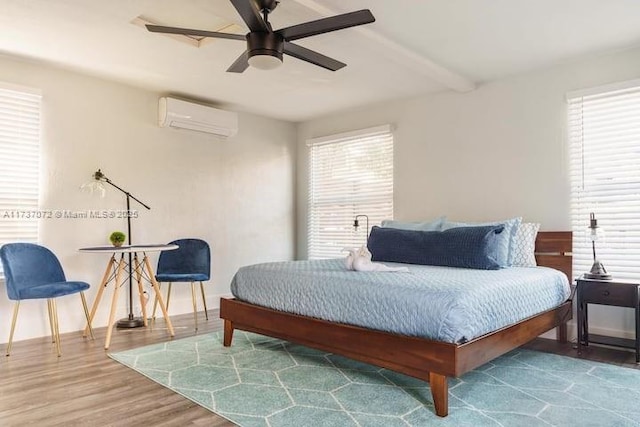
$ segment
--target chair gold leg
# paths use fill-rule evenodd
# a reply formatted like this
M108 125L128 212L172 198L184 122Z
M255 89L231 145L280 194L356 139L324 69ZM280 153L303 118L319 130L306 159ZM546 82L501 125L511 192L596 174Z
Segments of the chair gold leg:
M55 301L52 297L51 302L53 316L56 339L56 342L57 354L59 358L61 355L61 346L60 341L59 326L57 310L57 306Z
M195 326L195 331L199 330L198 329L197 309L196 298L195 290L195 286L194 282L190 282L191 288L191 292L193 309Z
M12 347L12 343L18 312L19 310L20 302L19 300L15 302L14 307L11 326L9 339L6 352L6 356L10 356L11 349Z
M203 283L204 282L200 281L200 287L204 309L205 315L206 320L208 321L208 311L206 303L206 299L204 290Z
M93 329L91 325L91 320L84 292L80 292L83 308L87 322L87 326L86 326L89 330L90 336L92 340L95 340ZM86 334L82 334L85 335L86 337Z
M53 322L51 302L50 299L47 299L48 318L49 318L50 327L52 343L55 343L55 335Z

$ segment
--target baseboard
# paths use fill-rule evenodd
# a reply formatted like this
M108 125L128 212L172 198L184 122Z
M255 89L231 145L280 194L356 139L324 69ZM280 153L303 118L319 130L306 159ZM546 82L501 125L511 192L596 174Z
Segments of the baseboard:
M169 315L175 315L192 313L193 309L190 290L185 289L180 292L178 287L174 285L171 296L169 308ZM207 310L216 310L220 308L220 298L225 298L234 297L230 294L227 293L223 294L216 294L214 295L206 294ZM200 290L196 289L197 292L196 299L197 306L199 311L203 310ZM153 300L147 303L147 310L153 307ZM166 298L165 290L163 288L163 297Z
M590 324L589 327L589 333L594 334L607 336L621 338L631 339L635 339L635 331L622 330L606 328L597 327ZM577 331L574 335L577 336Z

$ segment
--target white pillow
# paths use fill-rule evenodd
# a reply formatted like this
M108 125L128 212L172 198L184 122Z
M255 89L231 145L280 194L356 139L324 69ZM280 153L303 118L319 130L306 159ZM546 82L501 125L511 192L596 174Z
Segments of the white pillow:
M416 222L410 222L391 220L383 220L381 224L382 228L390 228L407 230L428 231L442 231L443 224L446 220L446 216L442 216L430 221Z
M521 267L533 267L537 266L534 253L536 237L540 227L540 223L521 223L517 229L512 248L512 266Z

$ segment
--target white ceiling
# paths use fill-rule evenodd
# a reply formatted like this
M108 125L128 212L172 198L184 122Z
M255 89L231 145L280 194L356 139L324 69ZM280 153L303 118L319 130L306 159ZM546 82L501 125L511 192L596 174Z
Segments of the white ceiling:
M640 0L335 0L283 0L270 18L275 29L331 15L367 8L374 13L376 23L313 37L295 42L347 63L345 69L331 72L287 56L279 70L265 71L250 68L242 74L226 73L228 67L245 48L243 41L206 39L198 48L160 34L153 34L131 23L138 15L162 25L214 30L233 23L245 27L229 0L0 0L0 52L38 59L165 93L177 94L286 120L299 121L347 108L398 98L447 90L467 91L485 82L593 54L640 45Z

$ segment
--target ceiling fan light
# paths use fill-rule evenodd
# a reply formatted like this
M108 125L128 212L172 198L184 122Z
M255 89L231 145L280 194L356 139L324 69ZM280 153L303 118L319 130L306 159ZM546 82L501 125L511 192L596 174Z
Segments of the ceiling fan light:
M279 57L271 55L264 54L257 55L251 56L248 60L249 65L255 68L263 70L271 70L276 68L282 65L282 61Z

